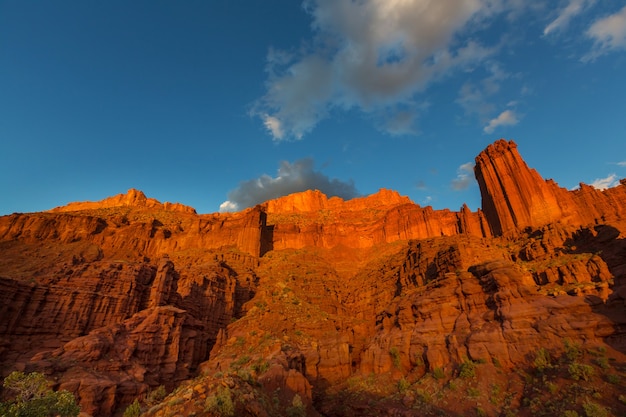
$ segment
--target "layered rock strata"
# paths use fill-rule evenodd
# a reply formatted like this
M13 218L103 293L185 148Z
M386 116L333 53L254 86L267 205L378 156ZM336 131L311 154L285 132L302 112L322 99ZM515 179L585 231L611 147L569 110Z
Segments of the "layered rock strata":
M296 395L309 416L364 414L372 400L348 410L335 399L349 394L353 381L374 375L394 386L399 380L408 383L440 373L450 381L467 361L483 364L495 382L505 384L496 373L530 368L537 349L548 348L554 356L564 352L563 339L591 348L602 347L617 364L626 361L626 183L604 191L582 184L578 190L568 191L530 169L520 157L515 142L499 140L476 157L476 172L484 207L474 213L464 205L458 212L421 207L395 192L384 189L373 195L346 201L313 190L276 199L239 213L199 215L189 207L155 201L135 190L95 203L75 203L43 213L17 214L0 217L0 370L4 376L13 370L42 371L55 381L55 387L73 391L85 412L95 416L119 415L136 397L146 402L150 391L161 385L182 395L153 408L151 415L202 413L222 386L243 396L235 405L241 415L259 416L292 414ZM380 404L378 415L411 415L415 399L403 398L401 402ZM451 394L452 404L439 404L433 412L466 414L471 401ZM521 394L512 387L511 397L524 415ZM489 406L493 415L507 411Z

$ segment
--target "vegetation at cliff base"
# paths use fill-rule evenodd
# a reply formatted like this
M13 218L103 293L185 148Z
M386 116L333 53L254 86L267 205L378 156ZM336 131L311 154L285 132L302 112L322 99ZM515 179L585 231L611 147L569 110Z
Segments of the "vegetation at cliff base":
M14 371L4 379L3 387L14 395L13 399L9 401L0 403L0 415L8 417L46 417L50 416L73 417L79 415L80 409L72 393L64 390L58 391L53 391L49 386L49 382L43 374L36 372L26 374L22 372Z

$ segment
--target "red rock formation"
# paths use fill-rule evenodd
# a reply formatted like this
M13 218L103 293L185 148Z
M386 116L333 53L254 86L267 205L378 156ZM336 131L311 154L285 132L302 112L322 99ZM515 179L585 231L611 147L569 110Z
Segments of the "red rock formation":
M158 201L152 198L147 198L143 192L135 189L131 189L125 194L120 194L110 197L98 202L76 202L70 203L65 206L54 208L49 212L68 212L86 210L95 210L105 208L122 207L127 206L148 208L160 210L172 211L195 214L196 212L194 208L177 203L172 203L166 202L162 204Z
M502 139L489 146L476 157L475 172L482 196L482 208L494 235L510 234L528 227L539 227L550 223L559 222L567 224L586 224L613 219L623 219L625 214L623 201L626 197L626 185L623 180L621 185L603 192L582 184L579 190L569 192L551 180L544 181L534 169L530 169L519 155L516 144L512 141L508 142Z
M464 361L475 360L484 392L490 392L489 383L510 384L511 407L497 409L490 399L480 397L494 415L523 410L524 379L511 369L532 374L532 357L541 346L556 355L562 353L564 338L584 345L588 351L600 345L617 364L625 361L626 295L626 183L603 192L582 184L579 190L566 191L526 166L513 142L497 141L477 157L476 173L483 198L483 209L473 213L464 205L459 212L421 207L392 191L382 190L373 195L346 201L314 191L293 194L238 213L199 215L185 206L162 204L134 190L96 203L76 203L44 213L16 214L0 217L0 372L4 375L15 369L45 371L59 387L76 393L84 412L105 416L121 414L126 405L162 383L169 390L181 386L170 400L150 410L151 415L202 413L215 391L227 386L240 415L261 416L293 414L296 394L310 417L322 410L328 416L359 415L375 411L381 415L415 415L415 398L408 394L398 400L397 381L412 384L428 373L442 372L440 386L457 376ZM462 415L475 408L476 401L448 390L446 400L430 411ZM360 378L377 378L379 393L353 405L345 400ZM608 405L619 408L618 388L598 377Z
M369 196L356 198L346 201L338 197L333 197L329 198L318 190L310 190L303 192L293 194L273 200L271 200L263 204L268 214L280 213L281 214L295 212L313 212L323 210L348 211L362 211L366 209L372 209L387 208L405 204L412 204L410 199L392 190L380 189L378 192Z

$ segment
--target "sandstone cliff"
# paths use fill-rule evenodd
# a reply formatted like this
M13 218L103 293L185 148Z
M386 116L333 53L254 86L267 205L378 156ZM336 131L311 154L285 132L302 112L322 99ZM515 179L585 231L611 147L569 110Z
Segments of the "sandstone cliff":
M535 170L529 168L519 155L516 144L512 141L499 140L485 149L476 159L475 172L480 187L482 199L482 208L494 235L500 235L521 230L527 227L536 227L556 222L568 224L589 224L624 219L624 202L626 198L626 185L623 180L620 186L604 191L600 191L581 183L579 190L569 191L560 187L552 180L545 181Z
M578 190L568 191L530 169L520 157L515 143L499 140L476 157L476 172L484 207L474 213L464 206L457 212L422 207L390 190L347 201L313 190L276 199L238 213L198 215L191 207L155 201L135 190L98 202L74 203L42 213L16 214L0 217L0 371L4 376L13 370L42 371L55 381L55 387L74 392L85 412L94 416L121 415L126 405L139 398L147 415L217 415L217 406L231 400L238 416L339 415L405 416L440 415L560 415L569 410L585 413L590 403L611 409L615 415L626 413L626 406L619 399L626 386L626 182L604 192L583 184ZM155 400L154 390L161 385L172 394L164 401Z

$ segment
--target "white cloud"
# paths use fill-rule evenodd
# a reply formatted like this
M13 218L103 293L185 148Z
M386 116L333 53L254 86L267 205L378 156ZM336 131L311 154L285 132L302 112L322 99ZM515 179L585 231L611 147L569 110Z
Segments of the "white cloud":
M280 120L274 117L268 115L264 115L264 125L272 135L272 136L278 140L281 140L284 136L284 132Z
M222 212L235 212L239 210L239 207L237 203L227 200L220 204L219 211Z
M569 0L567 6L560 10L556 18L544 28L543 34L547 35L553 32L565 29L573 18L582 13L585 9L594 4L597 0Z
M619 177L618 179L616 174L611 174L605 178L596 178L590 185L595 188L599 190L605 190L608 188L614 187L619 184Z
M461 42L456 35L502 11L507 0L456 0L440 1L396 0L308 0L303 3L307 12L312 16L315 35L310 49L295 56L271 50L268 56L268 77L266 94L255 103L252 114L261 118L275 140L297 139L308 133L333 111L356 109L374 118L382 129L393 134L416 133L415 122L420 109L413 105L415 97L433 83L454 69L465 68L492 55L496 50L473 41ZM389 115L395 110L398 115Z
M613 50L626 49L626 6L614 14L608 16L597 20L590 26L585 35L594 41L593 49L581 59L584 61L592 61L601 56Z
M618 162L617 165L621 167L626 167L626 161L621 161L623 162Z
M471 162L467 162L459 166L457 170L457 177L451 181L451 185L452 189L458 191L463 190L468 188L473 180L474 168L475 163Z
M484 132L490 134L494 132L497 127L504 126L510 126L515 125L519 123L519 119L513 110L506 110L501 113L495 118L489 121L489 123L483 128Z
M257 178L241 182L238 187L228 193L228 199L220 205L220 211L236 211L259 204L265 201L293 193L313 189L319 190L329 196L338 196L345 199L353 198L359 195L352 181L347 182L336 179L330 179L319 171L314 171L314 163L312 159L306 158L294 162L282 161L278 170L277 176L273 177L265 174Z

